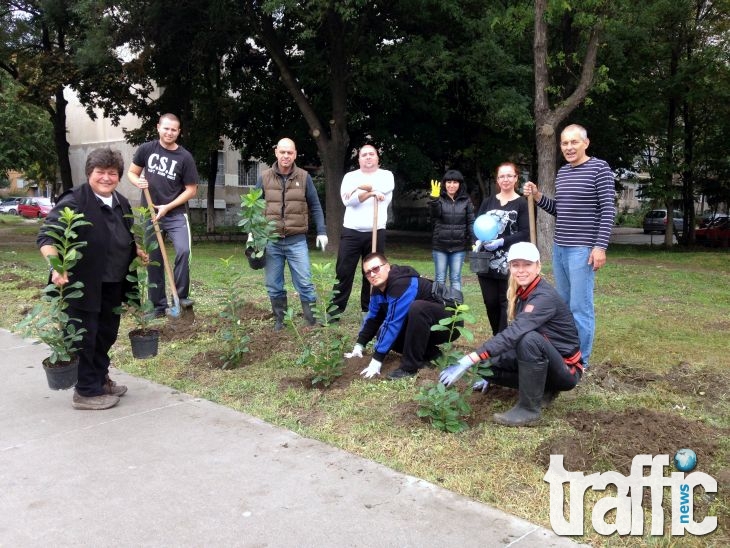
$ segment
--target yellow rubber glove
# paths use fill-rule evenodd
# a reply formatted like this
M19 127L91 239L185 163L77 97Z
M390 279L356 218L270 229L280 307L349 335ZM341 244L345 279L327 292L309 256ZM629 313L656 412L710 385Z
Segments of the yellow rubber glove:
M433 198L437 198L440 196L441 184L438 180L431 180L431 192L430 196Z

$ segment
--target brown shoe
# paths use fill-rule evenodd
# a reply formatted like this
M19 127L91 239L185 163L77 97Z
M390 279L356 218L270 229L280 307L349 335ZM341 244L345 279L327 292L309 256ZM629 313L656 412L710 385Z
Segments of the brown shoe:
M107 376L106 381L103 387L104 393L108 395L113 395L119 397L123 396L128 390L126 386L118 384Z
M101 410L108 409L116 405L120 400L118 396L106 394L97 396L87 397L79 395L76 391L74 391L72 404L73 408L83 410Z

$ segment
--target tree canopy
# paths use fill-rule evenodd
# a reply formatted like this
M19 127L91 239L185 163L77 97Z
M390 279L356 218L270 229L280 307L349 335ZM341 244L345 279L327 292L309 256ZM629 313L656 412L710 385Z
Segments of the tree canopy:
M208 180L214 177L221 137L226 137L244 155L272 161L271 147L283 135L296 140L300 166L323 169L329 229L337 240L343 207L337 192L343 174L353 164L353 149L367 142L379 147L385 165L396 173L398 191L420 187L449 168L461 169L470 183L489 193L495 166L506 159L521 164L549 194L560 158L557 149L558 132L568 123L580 123L590 129L591 154L607 159L612 166L647 170L653 176L645 194L660 203L677 200L687 212L700 190L717 203L727 194L729 159L721 144L728 140L728 0L652 0L641 4L604 0L558 2L515 0L356 0L299 2L294 0L84 0L71 4L61 0L1 1L0 67L21 86L21 99L45 109L53 124L55 146L64 176L65 130L63 87L73 87L91 115L97 106L113 121L130 112L144 119L143 127L127 135L132 144L154 137L154 126L160 114L171 110L182 118L184 145L191 149ZM545 241L552 240L552 220L542 215L540 231Z

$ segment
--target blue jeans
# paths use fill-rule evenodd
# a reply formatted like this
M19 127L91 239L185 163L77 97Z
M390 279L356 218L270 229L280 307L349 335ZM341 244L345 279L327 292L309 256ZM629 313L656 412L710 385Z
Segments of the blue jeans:
M304 236L297 235L279 239L275 242L267 244L265 258L265 285L270 298L283 298L287 296L284 287L284 262L288 262L293 285L300 296L301 301L312 303L316 301L316 293L312 281L307 242Z
M446 273L448 267L451 287L455 289L461 290L461 273L466 251L454 252L450 253L436 250L432 250L432 254L435 267L435 281L445 283L446 279Z
M580 342L580 348L584 363L587 367L591 354L595 328L595 319L593 293L595 273L588 261L591 251L591 247L573 247L553 245L553 268L557 291L570 308L576 325Z

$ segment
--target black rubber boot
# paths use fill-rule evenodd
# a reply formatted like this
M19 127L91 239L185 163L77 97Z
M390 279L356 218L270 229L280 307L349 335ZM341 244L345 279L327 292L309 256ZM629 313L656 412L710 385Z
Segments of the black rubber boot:
M284 315L288 307L287 296L279 298L270 298L273 313L275 321L274 331L280 331L283 327Z
M549 408L557 397L558 397L559 393L558 391L553 391L545 390L541 402L541 409L545 409Z
M518 361L519 387L519 397L517 405L505 413L495 414L494 421L499 424L507 426L531 426L539 422L541 415L541 405L543 397L547 372L547 362L543 361L533 362Z
M303 315L305 322L308 326L313 326L317 323L313 312L312 307L317 303L313 302L302 301L301 302Z

